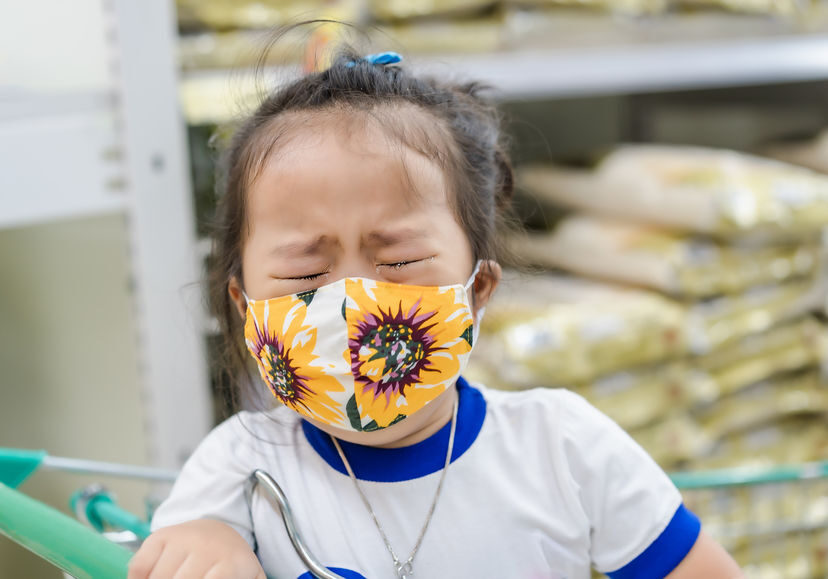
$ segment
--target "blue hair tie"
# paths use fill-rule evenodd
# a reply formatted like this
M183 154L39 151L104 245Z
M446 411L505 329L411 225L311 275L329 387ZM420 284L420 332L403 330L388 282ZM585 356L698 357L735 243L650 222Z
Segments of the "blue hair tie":
M399 63L403 60L401 55L395 52L388 51L380 53L368 55L360 59L374 65L386 65ZM351 61L346 63L346 67L351 68L356 66L356 61Z

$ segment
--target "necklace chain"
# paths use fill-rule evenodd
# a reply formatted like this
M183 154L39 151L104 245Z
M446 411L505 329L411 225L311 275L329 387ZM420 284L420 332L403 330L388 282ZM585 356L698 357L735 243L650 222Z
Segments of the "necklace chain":
M393 549L389 540L384 530L360 485L337 439L331 435L332 441L355 487L380 534L393 560L398 579L403 579L413 576L413 561L420 547L435 510L451 460L454 443L458 409L458 400L455 400L453 410L447 452L445 462L437 488L423 526L411 553L405 561L401 562Z

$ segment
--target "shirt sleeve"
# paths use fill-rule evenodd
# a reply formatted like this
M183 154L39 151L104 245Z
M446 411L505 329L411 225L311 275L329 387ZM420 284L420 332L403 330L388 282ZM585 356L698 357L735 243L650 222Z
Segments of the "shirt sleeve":
M590 522L591 543L590 556L596 569L614 578L635 577L639 579L662 578L671 572L684 558L695 543L700 529L698 519L683 506L681 495L667 475L639 445L615 423L576 394L563 390L564 400L561 425L564 449L577 495Z
M247 454L242 447L245 438L238 430L243 427L239 422L239 417L235 416L215 428L200 444L184 465L168 497L158 508L153 516L151 526L153 531L169 526L203 518L211 518L226 523L237 531L255 549L253 526L247 499L248 480L252 470L244 459Z

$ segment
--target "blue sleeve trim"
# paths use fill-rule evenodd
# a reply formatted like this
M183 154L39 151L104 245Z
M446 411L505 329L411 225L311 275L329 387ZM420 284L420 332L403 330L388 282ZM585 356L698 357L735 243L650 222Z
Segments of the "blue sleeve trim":
M687 555L695 543L699 535L701 528L700 520L682 504L678 509L665 529L653 543L642 553L632 561L617 571L607 573L611 579L662 579L671 573Z

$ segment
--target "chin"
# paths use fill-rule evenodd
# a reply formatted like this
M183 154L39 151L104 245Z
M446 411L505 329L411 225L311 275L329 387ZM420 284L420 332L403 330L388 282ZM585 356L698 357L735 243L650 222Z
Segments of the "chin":
M383 429L370 432L359 432L343 429L323 423L313 419L307 419L313 424L328 434L346 442L375 447L405 445L417 442L426 435L429 435L444 424L434 424L435 420L443 422L439 417L444 411L447 404L451 404L457 390L452 386L428 404L399 422ZM446 420L450 420L450 415Z
M383 446L395 443L409 436L418 430L414 423L417 421L413 415L395 424L383 429L370 432L358 432L351 430L342 429L313 419L307 419L313 424L321 430L341 440L352 443L368 446Z

